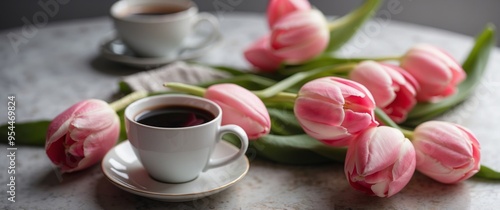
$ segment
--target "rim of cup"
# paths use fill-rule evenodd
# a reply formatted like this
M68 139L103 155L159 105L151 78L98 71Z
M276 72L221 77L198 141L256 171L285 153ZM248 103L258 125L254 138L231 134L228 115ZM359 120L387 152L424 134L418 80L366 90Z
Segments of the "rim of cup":
M112 17L119 20L131 22L146 23L162 22L171 21L175 21L198 14L198 8L195 2L189 0L167 1L155 0L133 1L120 0L112 5L110 12ZM140 6L153 5L178 6L184 8L181 11L173 13L161 15L153 15L145 17L143 16L130 16L131 12L129 8L136 6Z
M164 130L181 130L194 128L198 127L207 126L210 124L216 123L217 120L222 117L222 110L219 105L212 101L208 99L196 96L187 95L179 94L170 94L166 95L151 96L137 100L130 104L126 107L124 112L124 116L129 122L139 126L153 129ZM176 105L187 106L195 104L195 103L188 104L184 103L175 103L163 104L159 103L154 105L144 105L143 108L132 113L132 107L136 106L140 103L144 103L145 101L158 100L162 101L162 98L187 98L198 102L205 102L217 110L215 114L212 110L209 110L210 113L214 114L214 118L207 122L198 125L183 127L164 127L152 126L140 123L136 121L137 116L142 113L149 108L165 105L165 106L172 105ZM207 107L195 106L197 108L203 109L207 110Z

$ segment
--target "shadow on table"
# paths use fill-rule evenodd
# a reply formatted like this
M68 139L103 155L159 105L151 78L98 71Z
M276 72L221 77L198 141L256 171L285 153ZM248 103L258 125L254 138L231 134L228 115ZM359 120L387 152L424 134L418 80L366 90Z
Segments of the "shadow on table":
M122 64L110 61L98 55L91 59L89 63L92 69L93 69L97 71L108 75L119 76L125 76L143 71L148 70L129 66Z
M95 174L100 173L100 168L99 170L97 166L93 166L89 168L81 171L63 174L60 173L59 170L55 168L51 168L51 169L46 171L44 175L38 180L37 185L38 186L44 189L46 188L50 188L58 186L69 185L82 180L87 179L87 177L97 175Z
M465 183L462 183L451 185L442 184L428 178L421 174L416 172L409 184L401 191L395 195L389 198L382 198L366 195L353 189L349 186L336 190L332 197L335 201L335 209L350 209L354 208L371 209L468 209L471 201L470 194Z
M159 201L136 195L125 191L115 186L111 183L103 176L97 182L95 190L95 196L97 199L97 203L104 209L174 209L207 209L211 205L216 202L215 199L224 199L226 193L223 193L231 190L231 188L218 194L203 198L195 200L183 202L169 202Z
M326 164L314 166L301 166L287 165L258 160L254 160L251 165L249 174L240 185L250 190L252 188L257 189L256 195L264 195L259 202L252 205L256 208L276 208L283 209L287 208L298 209L308 208L317 209L469 209L471 200L470 190L467 183L462 183L451 185L442 184L432 180L417 172L407 186L397 194L389 198L383 198L367 195L352 188L344 176L343 164Z

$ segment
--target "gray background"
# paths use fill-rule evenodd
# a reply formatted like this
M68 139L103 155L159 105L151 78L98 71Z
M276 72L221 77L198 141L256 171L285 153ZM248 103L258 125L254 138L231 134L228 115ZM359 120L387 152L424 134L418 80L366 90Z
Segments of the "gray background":
M401 12L391 15L391 20L397 20L440 28L472 36L478 33L484 26L488 22L494 23L497 27L500 26L500 1L494 0L479 0L475 1L461 0L385 0L381 8L387 10L389 3L399 3L401 8ZM0 30L7 30L17 27L21 27L25 24L21 19L32 21L38 11L44 11L39 3L50 2L55 2L59 0L5 0L0 7ZM117 0L60 0L59 1L68 3L59 5L59 9L53 16L49 17L49 25L63 20L102 16L108 15L109 6ZM210 11L221 14L229 12L238 11L265 12L268 0L195 0L202 11ZM326 14L337 16L345 14L363 2L362 0L345 1L335 0L310 0L310 2Z

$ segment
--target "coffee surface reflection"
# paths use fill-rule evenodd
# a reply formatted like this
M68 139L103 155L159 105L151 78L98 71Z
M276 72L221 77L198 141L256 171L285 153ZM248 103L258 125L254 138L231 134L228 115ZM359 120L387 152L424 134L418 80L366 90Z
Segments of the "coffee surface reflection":
M206 110L200 109L195 107L180 105L170 105L168 106L157 107L150 109L146 110L142 112L137 116L135 120L139 123L146 125L158 127L173 128L177 128L194 126L206 123L214 119L215 117L213 114Z

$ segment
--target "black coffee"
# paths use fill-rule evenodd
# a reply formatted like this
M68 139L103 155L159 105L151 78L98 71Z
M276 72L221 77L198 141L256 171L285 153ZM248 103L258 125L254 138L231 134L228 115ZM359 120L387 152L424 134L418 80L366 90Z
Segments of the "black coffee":
M175 6L138 6L133 8L131 8L129 12L128 10L127 16L131 17L136 16L155 16L166 15L180 12L186 10L186 8Z
M157 107L143 112L138 115L135 120L139 123L146 125L158 127L176 128L193 126L203 124L210 121L216 117L212 113L206 110L197 108L196 107L177 105L172 105L170 106Z

